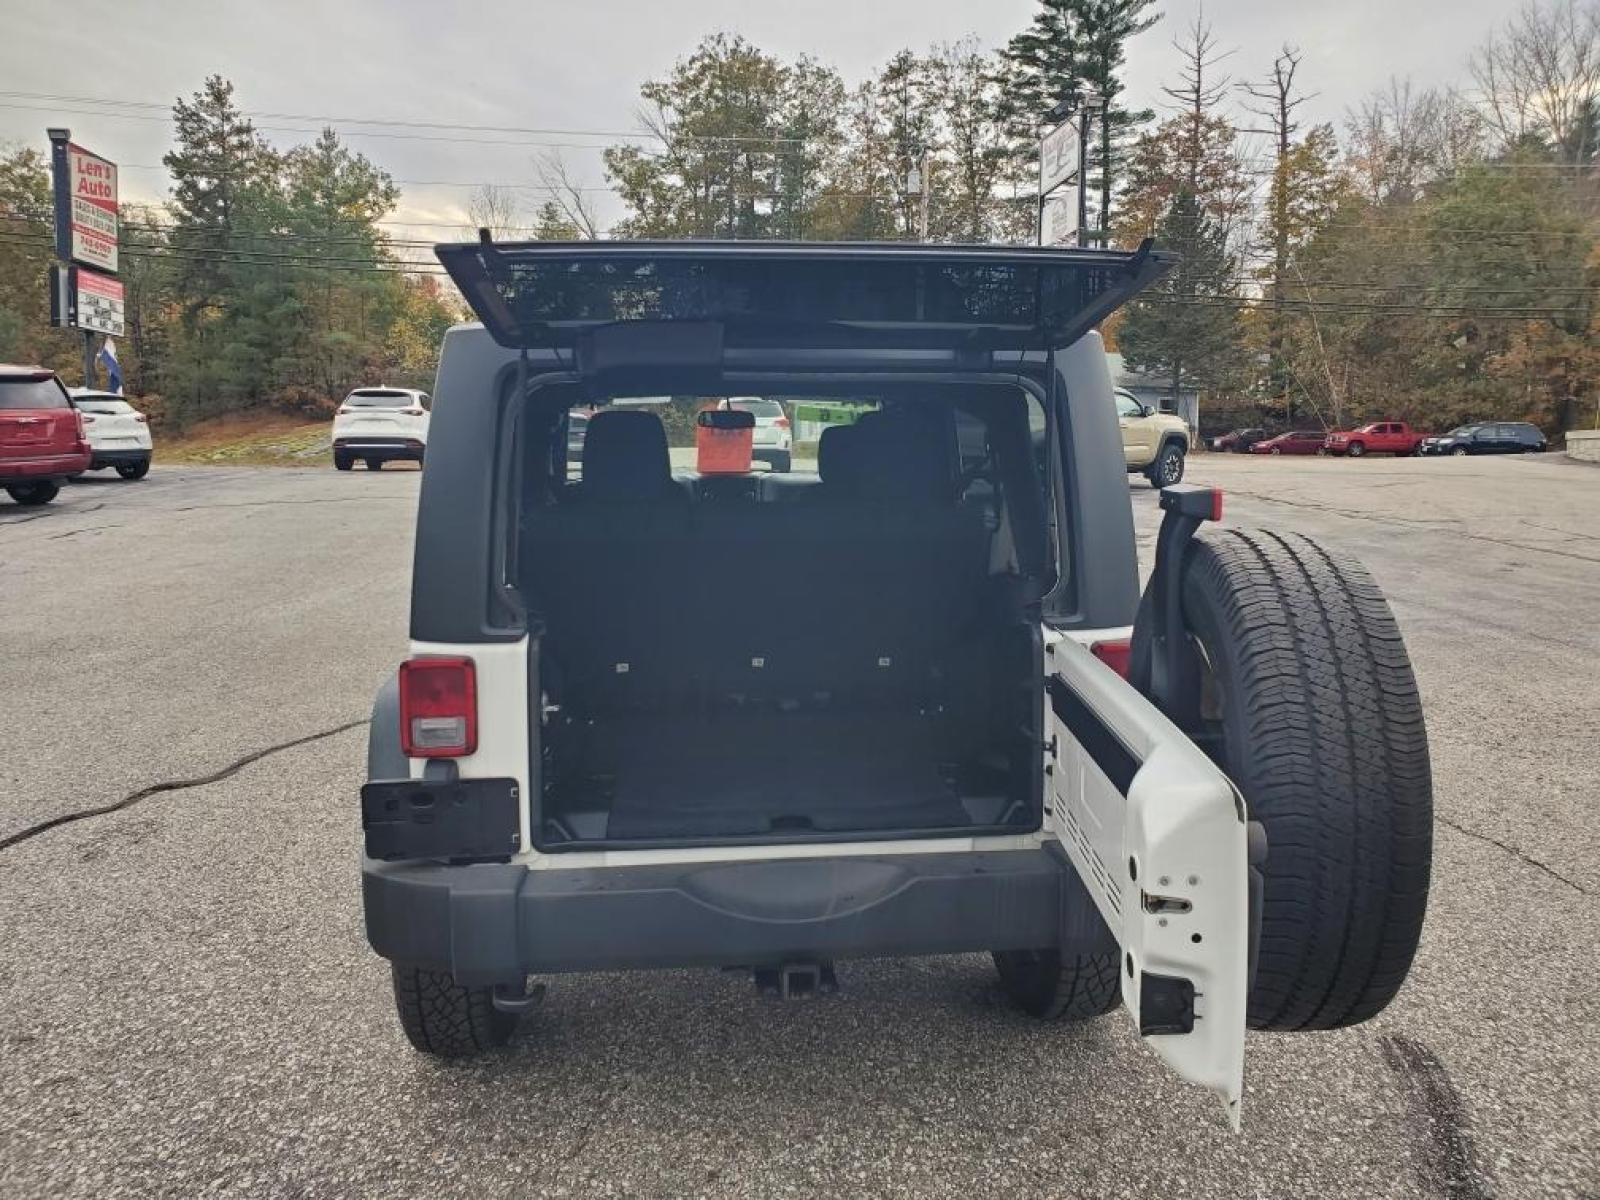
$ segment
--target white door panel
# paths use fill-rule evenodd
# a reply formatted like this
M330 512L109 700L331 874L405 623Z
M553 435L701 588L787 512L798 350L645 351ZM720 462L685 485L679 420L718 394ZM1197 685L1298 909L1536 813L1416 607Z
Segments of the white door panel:
M1048 819L1121 946L1123 1001L1149 1047L1180 1076L1220 1096L1231 1124L1239 1127L1249 948L1247 836L1243 802L1226 776L1142 695L1075 641L1051 635L1047 664L1049 723L1055 743L1049 780ZM1187 1032L1155 1032L1151 1027L1169 1025L1167 1005L1186 1011L1192 986L1192 1028Z

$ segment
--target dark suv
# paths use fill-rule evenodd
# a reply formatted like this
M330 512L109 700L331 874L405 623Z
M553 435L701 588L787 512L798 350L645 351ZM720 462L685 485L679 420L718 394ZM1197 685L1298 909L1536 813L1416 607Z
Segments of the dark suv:
M1544 435L1534 424L1523 422L1482 422L1460 426L1442 435L1425 438L1419 446L1419 453L1425 455L1469 455L1543 452L1548 445Z
M1221 494L1189 485L1164 488L1154 578L1142 597L1117 404L1096 325L1170 264L1159 252L894 245L479 242L438 252L481 324L447 333L417 521L408 659L376 698L362 798L365 925L373 949L390 960L400 1024L418 1050L459 1057L503 1043L536 999L529 976L651 967L740 967L777 996L833 988L839 959L992 952L1002 989L1019 1008L1042 1019L1089 1019L1123 1008L1151 1051L1239 1118L1246 1028L1318 1030L1364 1021L1389 1003L1407 974L1427 901L1432 801L1418 693L1390 612L1362 568L1297 536L1197 529L1221 516ZM815 468L780 474L674 472L661 419L625 398L655 395L832 399L852 417L819 433ZM569 411L591 406L578 478L569 470Z

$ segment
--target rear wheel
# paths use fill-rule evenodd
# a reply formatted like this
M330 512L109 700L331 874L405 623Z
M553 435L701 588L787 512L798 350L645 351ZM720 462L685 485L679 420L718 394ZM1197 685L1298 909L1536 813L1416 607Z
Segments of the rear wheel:
M515 1028L517 1016L494 1009L490 987L469 988L457 985L449 973L392 965L393 990L401 1025L409 1041L417 1050L441 1058L466 1058L506 1044Z
M1429 887L1432 833L1431 775L1425 728L1414 676L1392 613L1367 571L1347 558L1337 559L1304 537L1230 531L1195 540L1186 556L1183 601L1186 623L1201 653L1200 739L1239 786L1252 819L1265 825L1268 846L1258 970L1249 998L1250 1027L1274 1030L1327 1029L1363 1022L1385 1008L1406 978L1420 937Z
M792 462L791 452L783 452L774 455L771 461L771 469L777 473L790 473Z
M1086 1020L1112 1012L1120 1002L1119 954L1114 951L1107 954L1063 956L1054 949L1030 951L996 951L993 956L1003 990L1014 1005L1025 1013L1046 1020Z
M146 459L133 462L117 463L115 468L120 477L130 481L142 479L148 474L150 467L150 460Z
M46 504L54 500L59 493L59 485L51 482L38 482L26 484L10 486L5 489L17 504L25 506L36 506Z
M381 469L384 461L382 458L373 457L369 457L364 460L367 470L372 471L377 471Z
M348 471L352 469L354 460L351 456L335 451L333 458L333 462L336 470L343 471Z

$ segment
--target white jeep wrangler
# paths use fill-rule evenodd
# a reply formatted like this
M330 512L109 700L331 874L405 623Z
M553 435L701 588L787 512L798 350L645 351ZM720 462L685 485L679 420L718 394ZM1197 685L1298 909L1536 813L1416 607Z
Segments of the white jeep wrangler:
M1301 537L1196 528L1220 515L1220 495L1190 486L1167 488L1155 573L1141 600L1128 486L1111 381L1095 325L1167 267L1161 253L892 245L656 243L494 244L487 240L438 252L482 323L451 329L444 346L417 526L409 659L377 698L363 795L365 924L373 949L391 961L401 1025L418 1050L455 1057L501 1045L536 998L529 976L623 968L740 966L781 995L833 986L833 962L850 957L992 952L1005 993L1041 1019L1091 1019L1123 1006L1148 1046L1181 1076L1215 1092L1238 1124L1245 1028L1319 1030L1363 1021L1386 1006L1406 976L1424 919L1431 855L1431 783L1418 693L1391 612L1364 571ZM704 399L703 424L735 426L749 414L716 410L723 396L834 398L857 419L821 433L812 473L674 475L657 413L612 400L668 394ZM567 413L592 407L578 475L568 463Z

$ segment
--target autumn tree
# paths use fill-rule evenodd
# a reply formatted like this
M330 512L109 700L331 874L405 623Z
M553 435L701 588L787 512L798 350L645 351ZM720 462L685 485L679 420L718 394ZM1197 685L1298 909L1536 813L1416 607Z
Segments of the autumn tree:
M678 62L666 78L649 81L641 88L643 126L658 146L618 145L605 150L606 171L630 213L617 229L623 236L755 238L771 237L782 223L774 218L782 155L795 151L797 143L783 134L791 68L739 37L719 33L706 38L688 58Z
M1503 151L1536 141L1570 164L1587 164L1596 156L1600 108L1600 0L1532 0L1493 32L1471 59L1470 71L1482 100L1483 112Z

